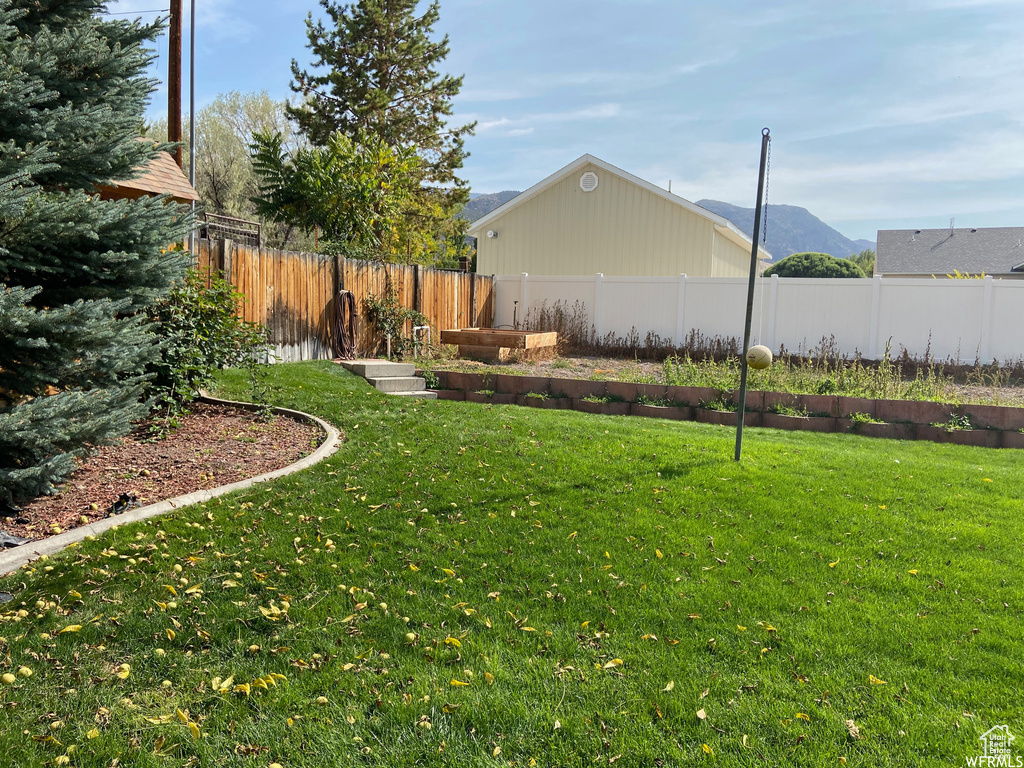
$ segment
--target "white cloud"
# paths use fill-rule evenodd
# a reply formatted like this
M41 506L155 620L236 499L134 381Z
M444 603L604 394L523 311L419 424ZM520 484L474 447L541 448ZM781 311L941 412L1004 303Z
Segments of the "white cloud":
M508 135L523 135L532 131L537 124L555 124L568 123L585 120L597 120L613 118L621 114L621 106L616 103L606 103L589 107L570 110L535 113L512 117L489 118L484 116L466 115L456 117L455 122L478 121L476 130L478 134L502 128L509 128Z

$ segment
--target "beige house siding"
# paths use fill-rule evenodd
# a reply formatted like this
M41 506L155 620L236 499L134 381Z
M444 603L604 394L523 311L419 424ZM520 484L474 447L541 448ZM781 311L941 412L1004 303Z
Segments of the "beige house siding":
M708 276L745 276L750 254L715 230L715 222L592 164L586 164L491 222L487 228L497 232L497 238L486 238L486 231L473 232L478 236L478 273L486 274L582 275L600 273L611 276L660 276L681 274ZM583 192L578 181L587 170L596 173L600 183L594 192Z
M721 234L716 234L712 255L713 261L711 277L748 277L750 271L751 251L752 245L740 245ZM759 263L758 269L759 273L764 271L765 267L763 263Z

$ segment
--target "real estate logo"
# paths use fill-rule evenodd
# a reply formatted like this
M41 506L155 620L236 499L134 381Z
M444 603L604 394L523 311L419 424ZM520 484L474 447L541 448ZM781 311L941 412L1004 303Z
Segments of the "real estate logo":
M1014 757L1011 751L1011 744L1015 739L1007 725L997 725L979 737L983 744L983 755L967 758L967 766L983 768L1024 768L1024 757L1020 756Z

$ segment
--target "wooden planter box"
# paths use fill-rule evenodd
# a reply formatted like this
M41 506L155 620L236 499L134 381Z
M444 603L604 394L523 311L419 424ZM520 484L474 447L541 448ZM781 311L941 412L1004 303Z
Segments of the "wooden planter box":
M557 332L521 331L517 330L466 328L468 329L445 329L441 331L441 343L446 344L458 345L460 356L492 361L503 361L509 358L513 350L521 350L528 353L557 346Z
M636 403L632 403L630 409L630 414L636 416L658 418L674 420L692 420L693 409L688 406L655 406Z
M699 408L694 409L696 421L703 423L734 427L737 425L738 417L737 412L727 411L717 411ZM756 427L761 425L761 418L762 414L758 412L746 411L744 415L744 427Z
M921 425L918 429L918 438L931 440L935 442L978 447L997 448L1004 443L1004 435L998 430L947 430L943 428Z
M762 427L787 430L797 430L830 433L835 432L837 427L835 418L829 417L810 417L792 416L767 412L762 414Z

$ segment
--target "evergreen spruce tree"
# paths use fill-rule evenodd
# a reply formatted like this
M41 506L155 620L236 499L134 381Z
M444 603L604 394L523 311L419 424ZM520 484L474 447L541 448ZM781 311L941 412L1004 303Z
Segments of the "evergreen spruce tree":
M432 41L431 35L440 13L436 0L418 17L416 0L360 0L351 4L319 0L331 24L307 18L308 44L314 58L312 71L302 69L292 60L293 89L303 100L287 111L314 146L325 146L337 130L356 142L364 135L376 136L391 147L416 150L422 162L413 184L415 196L406 213L401 243L395 245L393 255L408 260L431 260L431 251L447 240L449 253L461 243L466 224L455 216L468 200L469 186L455 175L465 159L464 138L473 133L475 123L452 128L446 120L452 113L452 100L461 88L463 78L440 74L438 67L449 53L448 36Z
M49 491L73 470L75 455L126 433L144 412L145 370L160 350L140 311L166 295L171 282L184 272L184 255L166 248L183 234L184 210L159 198L103 202L96 193L97 186L113 179L133 179L160 148L138 139L145 105L155 83L144 76L151 57L144 44L155 39L161 25L100 18L105 3L95 0L0 0L0 503L8 504Z

